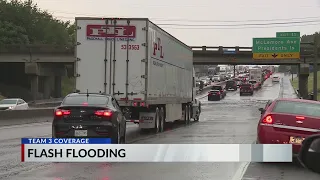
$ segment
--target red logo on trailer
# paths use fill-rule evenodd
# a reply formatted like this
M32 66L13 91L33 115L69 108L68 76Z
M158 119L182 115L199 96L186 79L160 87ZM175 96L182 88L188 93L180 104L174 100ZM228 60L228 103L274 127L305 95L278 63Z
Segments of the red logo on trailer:
M86 33L87 37L98 37L117 38L136 38L136 27L134 26L116 25L117 26L111 25L87 25Z
M154 42L153 44L153 48L154 52L153 50L153 55L156 56L158 50L160 53L160 58L164 58L163 45L162 47L161 39L159 38L157 38L157 42Z

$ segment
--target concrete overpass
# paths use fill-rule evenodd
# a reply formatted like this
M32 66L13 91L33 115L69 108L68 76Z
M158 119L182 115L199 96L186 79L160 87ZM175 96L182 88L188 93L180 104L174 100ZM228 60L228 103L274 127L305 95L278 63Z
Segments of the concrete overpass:
M252 53L252 47L229 47L217 46L213 47L201 46L192 46L194 59L193 60L195 65L202 65L219 64L242 65L240 64L250 65L248 64L257 65L279 65L284 64L289 65L305 63L313 63L314 59L310 53L310 50L305 48L301 48L301 59L287 59L267 60L269 59L256 60L252 59L253 54ZM224 49L227 49L231 52L225 52ZM233 51L234 53L229 54Z
M74 64L77 60L75 56L75 49L73 46L61 45L7 45L5 46L0 46L0 72L17 72L19 70L9 70L6 65L11 64L11 66L15 63L24 66L24 74L28 76L27 79L22 77L24 80L29 82L31 91L36 100L39 89L39 83L44 85L44 99L51 95L50 91L54 90L55 97L61 97L61 76L74 76ZM312 63L313 59L310 55L310 51L306 48L301 48L301 59L262 60L256 60L252 59L252 47L228 47L218 46L212 47L200 46L192 47L194 54L194 65L205 65L228 64L232 65L243 64L266 64L274 65L285 64L289 65L291 64ZM235 52L231 54L224 52L224 48ZM17 74L13 74L10 76L17 76ZM5 74L1 76L9 76Z
M214 46L210 47L204 46L190 46L193 50L194 54L194 64L199 65L222 64L272 64L276 65L283 64L296 64L312 62L314 58L310 56L310 52L308 49L301 47L301 59L290 59L270 60L264 59L260 60L256 60L252 59L252 47L238 47L240 46L232 47ZM37 63L44 64L50 63L68 65L72 65L76 60L75 56L75 51L74 47L70 47L63 45L8 45L6 46L0 46L0 63L5 62ZM236 52L233 54L225 53L223 49L227 49ZM37 68L41 68L42 64ZM319 55L320 57L320 50Z

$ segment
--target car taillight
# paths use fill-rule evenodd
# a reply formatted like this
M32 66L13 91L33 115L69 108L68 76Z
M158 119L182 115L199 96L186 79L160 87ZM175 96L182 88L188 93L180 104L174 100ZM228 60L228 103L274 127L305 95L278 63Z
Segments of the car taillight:
M220 95L220 92L218 90L217 95Z
M65 110L57 109L55 112L55 116L59 116L70 115L71 113L71 111L69 110Z
M269 124L273 124L274 120L273 122L273 119L271 115L266 116L263 120L262 123Z
M305 117L301 116L296 116L296 119L299 120L305 120Z
M111 117L112 116L112 112L108 110L99 110L95 112L95 115L98 116Z

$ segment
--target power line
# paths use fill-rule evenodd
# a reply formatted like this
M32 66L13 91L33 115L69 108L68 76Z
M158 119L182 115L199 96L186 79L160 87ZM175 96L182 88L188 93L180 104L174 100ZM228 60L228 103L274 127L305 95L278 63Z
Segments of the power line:
M175 21L194 22L223 22L227 23L242 22L259 22L263 21L264 22L281 21L300 20L315 19L319 19L320 17L320 16L314 16L312 17L299 17L289 18L271 19L258 19L240 20L200 20L182 19L174 19L156 18L150 18L151 20L160 21L166 21L171 22ZM73 15L81 16L98 17L116 17L118 16L110 15L112 16L108 15L109 16L104 15L90 14L74 13L59 11L49 11L52 13L59 13ZM66 19L74 19L74 17L69 17L63 16L57 15ZM123 16L122 18L124 18Z
M194 29L203 30L231 30L248 29L254 29L271 28L279 28L288 27L286 26L260 26L256 27L252 26L246 27L230 27L232 28L224 27L226 28L220 27L221 28L217 27L218 28L212 27L184 27L166 26L162 26L162 28L167 29L183 29L190 30ZM294 25L290 25L290 27L294 27L309 26L320 25L320 21L319 23L301 24Z
M235 24L225 24L227 25L219 24L161 24L161 23L156 25L165 26L176 26L199 27L212 27L210 26L217 27L229 27L246 26L254 26L277 25L285 25L300 24L314 22L320 22L320 19L316 19L318 20L301 21L285 22L263 23L257 23Z
M203 25L199 25L191 24L193 25L187 24L156 24L158 25L164 27L162 28L177 29L204 29L202 30L209 29L222 29L220 30L226 29L224 30L231 29L255 29L268 28L287 27L283 25L290 25L290 27L310 26L319 25L320 25L320 21L318 20L316 21L310 21L290 22L273 23L255 24L246 24L226 25L209 25L207 24ZM60 16L56 16L54 17L61 18L68 19L68 18L73 20L75 18L71 17ZM283 26L273 26L275 25L281 25Z

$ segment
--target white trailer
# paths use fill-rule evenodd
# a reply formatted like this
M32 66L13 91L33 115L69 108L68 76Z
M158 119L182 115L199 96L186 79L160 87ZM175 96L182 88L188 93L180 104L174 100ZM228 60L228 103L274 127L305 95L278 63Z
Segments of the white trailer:
M82 92L99 92L109 94L114 96L128 121L139 123L140 129L153 129L157 132L163 131L166 123L182 120L189 124L191 117L198 121L200 112L198 103L195 99L195 82L193 68L193 54L192 49L147 19L143 18L96 18L80 17L76 19L77 30L76 37L77 42L76 53L77 60L76 65L76 90Z

